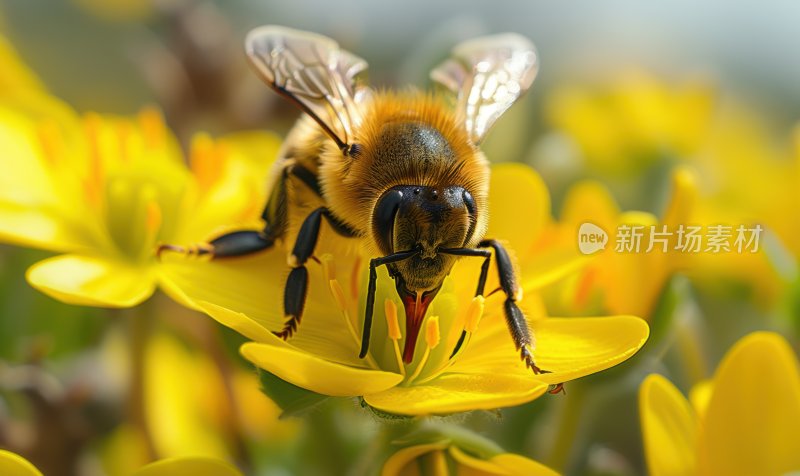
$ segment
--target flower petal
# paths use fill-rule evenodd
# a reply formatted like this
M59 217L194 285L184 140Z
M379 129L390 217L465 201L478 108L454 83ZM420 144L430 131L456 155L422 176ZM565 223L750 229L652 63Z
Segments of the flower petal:
M652 476L694 474L696 462L695 447L697 428L695 417L688 402L678 390L665 378L656 374L651 374L645 379L640 388L639 397L640 414L645 454L649 472Z
M800 373L796 356L784 338L775 333L757 332L742 338L726 355L715 374L713 392L709 402L699 440L699 469L702 474L786 474L800 469Z
M70 304L115 307L128 307L135 306L149 297L155 289L155 282L152 274L149 270L130 266L121 262L79 255L67 254L40 261L27 270L27 280L33 287L54 298Z
M507 241L510 248L516 252L520 261L525 260L531 251L536 237L550 220L550 200L547 188L540 176L530 167L519 163L507 163L493 166L491 170L490 199L489 207L490 225L486 236Z
M380 410L399 415L420 415L445 414L484 409L486 410L517 405L533 400L543 394L547 389L547 385L528 376L508 375L501 373L449 373L438 377L426 384L406 387L394 387L382 392L364 395L365 401L371 406Z
M30 207L9 203L0 203L0 240L22 246L65 252L85 248L89 242L85 236L73 228L59 215Z
M167 253L162 256L160 279L165 291L182 303L192 303L191 307L199 308L201 303L214 303L204 309L224 325L229 325L255 341L268 341L275 336L265 337L264 329L271 331L280 330L284 324L282 305L286 277L290 268L286 265L286 256L281 248L247 257L208 261L193 260ZM350 333L342 311L332 296L321 266L311 262L308 267L309 277L308 294L299 330L291 339L292 346L333 361L359 366L364 362L358 356L361 340ZM342 262L341 267L345 269L348 263ZM345 330L332 333L330 329ZM254 323L246 323L247 318Z
M492 457L489 461L506 470L508 475L531 476L558 476L559 473L540 463L516 454L506 453Z
M7 476L42 476L42 473L28 461L15 453L0 449L0 474Z
M535 340L534 354L537 365L551 373L536 375L536 380L552 384L561 383L601 371L619 364L633 355L643 346L649 335L649 328L645 320L632 316L613 316L609 317L567 318L544 318L528 322ZM456 372L511 373L530 380L533 375L520 361L502 316L496 312L493 316L485 316L478 331L463 353L450 370Z
M279 338L274 338L275 344L251 343L244 344L241 348L242 355L252 363L286 381L295 385L320 394L335 396L359 396L383 391L400 383L403 378L400 374L354 367L340 364L323 359L287 345L281 347Z
M435 451L443 451L447 446L447 442L442 442L413 446L401 449L394 453L385 463L381 472L381 476L406 476L415 468L417 458L427 453Z
M182 457L161 460L147 465L134 472L132 476L179 476L183 475L202 476L242 476L242 473L231 464L219 459L203 457Z

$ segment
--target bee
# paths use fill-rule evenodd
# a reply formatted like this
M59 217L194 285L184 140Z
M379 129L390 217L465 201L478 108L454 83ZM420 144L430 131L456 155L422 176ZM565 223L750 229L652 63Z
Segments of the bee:
M272 248L278 240L294 244L288 256L289 272L284 291L285 326L273 334L289 340L301 322L309 281L306 263L312 258L323 223L345 238L357 240L375 255L370 261L360 358L368 354L378 268L386 266L405 309L406 327L403 360L410 364L425 314L457 260L468 256L483 259L475 296L483 296L493 255L501 289L505 296L504 313L513 341L522 360L536 373L541 372L531 353L532 336L517 302L520 291L508 253L497 240L485 237L488 223L489 163L478 146L497 119L530 87L538 71L538 58L533 44L523 36L508 33L461 42L452 52L452 56L431 72L432 80L442 86L446 94L435 95L419 91L399 92L371 90L362 80L368 63L343 49L331 38L278 26L262 26L248 33L245 43L247 57L263 81L306 113L288 135L274 170L273 181L263 215L264 229L233 231L192 249L215 259L252 254ZM321 205L306 215L299 228L290 226L290 209L296 204L292 191L300 186L319 198ZM187 248L165 244L161 249L188 252ZM465 340L463 332L453 355Z

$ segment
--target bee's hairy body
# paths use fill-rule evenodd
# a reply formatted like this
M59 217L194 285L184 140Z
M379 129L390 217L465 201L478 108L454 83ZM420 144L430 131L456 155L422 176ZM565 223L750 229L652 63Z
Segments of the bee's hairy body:
M403 362L412 363L419 330L428 308L456 260L465 257L483 258L475 297L484 297L490 261L494 257L508 328L522 360L535 372L539 372L531 352L533 341L524 316L516 302L520 294L510 257L498 240L484 239L488 224L488 163L478 146L492 125L532 83L538 68L535 49L527 39L510 33L467 41L454 48L452 57L433 70L430 76L448 92L439 96L416 91L400 93L371 90L360 79L367 62L343 50L330 38L277 26L265 26L252 31L245 42L249 60L266 83L306 113L289 133L272 176L270 194L262 216L265 224L263 230L241 230L218 237L198 250L215 258L245 255L271 248L280 240L287 247L289 271L284 296L285 325L275 334L287 340L296 331L302 315L309 284L306 263L313 256L322 227L327 226L358 245L370 257L360 358L368 354L378 268L386 265L405 309L406 321ZM465 341L466 328L453 351L453 356ZM165 245L164 249L185 250L179 246Z
M416 256L398 265L404 269L406 285L413 289L428 290L436 287L455 261L455 256L433 253L436 248L473 247L483 238L488 222L487 203L489 168L483 153L471 144L453 114L442 101L422 92L399 94L384 92L371 97L363 124L354 131L355 154L352 160L343 160L343 153L308 116L301 118L288 136L273 172L273 183L280 181L285 169L301 167L318 180L320 195L316 201L302 180L294 177L288 189L286 203L290 206L302 204L297 210L280 210L272 206L273 213L267 220L276 223L285 218L288 223L280 237L288 244L294 243L305 213L315 206L325 206L336 220L345 225L367 254L384 256L400 250L386 245L370 226L377 201L390 188L401 185L415 186L421 190L437 190L445 201L444 188L457 184L471 193L477 207L475 219L457 210L447 209L431 214L418 209L408 221L411 225L397 231L396 243L411 249L419 243L429 254Z

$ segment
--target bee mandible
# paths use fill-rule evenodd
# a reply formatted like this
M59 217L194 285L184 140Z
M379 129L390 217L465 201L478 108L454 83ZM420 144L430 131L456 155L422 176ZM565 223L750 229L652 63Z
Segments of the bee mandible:
M531 351L532 337L524 316L517 303L520 291L509 254L497 240L485 237L488 223L489 163L478 146L497 119L530 87L538 71L538 58L533 44L522 36L510 33L479 38L458 44L451 57L432 71L430 77L447 91L443 96L417 91L397 92L372 90L362 80L368 64L324 36L277 26L262 26L250 32L245 41L247 57L263 81L305 112L287 137L274 169L269 196L262 214L264 229L229 232L193 249L214 259L247 255L272 248L278 240L293 245L288 256L290 272L284 289L284 327L273 334L285 339L292 337L301 320L309 284L306 262L313 257L323 221L340 236L357 241L375 257L370 260L360 358L368 354L378 268L386 265L404 307L407 328L402 360L410 364L425 314L457 259L471 257L483 259L475 295L483 297L492 257L496 260L500 289L505 296L504 313L513 341L526 365L539 374ZM297 187L317 197L320 205L302 218L299 227L291 222ZM163 244L162 249L186 252L188 248ZM453 351L454 355L465 340L464 332Z

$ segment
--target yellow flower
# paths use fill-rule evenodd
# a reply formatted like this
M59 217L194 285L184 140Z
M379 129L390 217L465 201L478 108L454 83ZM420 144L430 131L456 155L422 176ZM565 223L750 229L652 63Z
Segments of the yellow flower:
M585 181L577 184L570 189L565 199L560 221L554 227L557 240L577 243L580 224L593 223L609 235L604 249L591 256L591 260L560 289L560 300L570 312L598 311L642 316L649 318L670 276L677 271L686 270L690 265L691 255L676 251L677 240L675 234L680 225L690 225L694 201L697 194L694 175L687 169L679 168L673 173L671 198L660 220L650 213L633 211L621 212L607 188L595 181ZM654 235L653 249L649 251L652 226L657 233L665 230L673 235L667 236L666 251L658 236ZM637 228L642 234L637 248L634 241L620 235L626 229ZM631 250L617 249L623 243L632 245Z
M241 472L229 463L219 459L200 457L186 457L161 460L142 467L130 474L134 476L180 476L190 474L194 476L242 476ZM4 450L0 450L0 474L7 476L42 476L42 473L29 462L20 456Z
M756 332L743 338L730 349L720 364L712 380L697 386L690 394L691 405L668 380L658 375L650 375L642 384L639 395L642 430L647 464L651 475L783 475L800 470L800 372L797 359L788 343L779 335L768 332Z
M557 472L533 460L514 454L494 451L484 455L477 454L461 447L453 441L445 439L436 442L403 448L392 455L385 463L381 472L381 476L411 476L425 474L440 476L471 474L479 474L505 476L558 476Z
M0 146L4 174L0 175L0 240L65 254L39 262L29 269L27 276L31 285L56 298L74 304L120 307L134 306L149 297L162 277L162 269L153 255L157 242L195 242L220 231L223 226L246 226L258 222L263 193L262 181L279 144L276 138L262 133L239 133L215 141L200 133L193 138L187 168L179 147L156 110L146 109L133 119L88 114L81 119L63 102L49 95L35 75L20 61L9 44L0 36Z
M164 271L153 254L158 242L195 242L220 231L221 226L245 226L257 222L263 197L262 182L269 160L277 150L277 140L267 134L253 133L228 136L215 141L200 133L194 137L187 167L180 151L158 112L147 108L135 120L89 114L81 120L54 99L35 114L11 101L0 98L0 147L3 151L3 173L0 179L0 239L17 244L65 253L33 265L26 274L29 282L39 290L68 303L113 307L132 307L151 296Z
M547 119L553 126L575 142L588 166L603 173L628 173L642 168L664 157L679 158L692 154L702 142L710 125L714 95L706 81L691 80L677 85L668 84L642 71L629 71L619 76L612 82L592 88L572 86L564 86L550 94L546 108Z
M260 392L256 373L234 365L222 370L208 355L187 346L169 333L159 332L147 341L144 353L143 406L147 429L155 455L165 458L199 455L225 459L236 459L236 444L232 438L234 431L251 442L280 447L293 441L298 429L297 422L293 420L279 420L280 409ZM105 473L111 476L125 475L149 461L146 441L139 427L123 422L104 441L99 452ZM121 332L110 332L104 340L99 357L103 365L103 379L118 378L117 386L125 390L126 372L131 366L124 336Z
M277 249L251 257L213 261L188 260L180 256L166 255L164 265L170 267L168 291L199 307L220 322L255 341L242 346L241 353L259 367L285 381L318 394L333 396L362 396L366 404L380 411L403 415L443 414L516 405L538 398L552 384L568 381L614 366L634 354L643 345L648 335L648 326L639 318L628 316L601 318L544 318L536 293L537 288L565 273L560 268L574 269L574 263L550 263L549 271L533 250L532 235L548 218L549 199L540 178L528 168L520 165L496 166L492 178L490 235L507 239L519 251L520 280L527 299L523 302L536 340L535 357L540 367L553 372L536 376L520 362L503 317L503 299L496 293L481 301L472 299L482 260L460 259L429 309L412 363L404 366L398 352L405 332L404 322L397 322L397 309L403 309L390 278L384 269L379 270L375 317L369 355L364 359L358 359L365 295L368 257L355 252L351 243L334 237L333 231L324 229L316 251L320 264L309 267L310 290L302 322L295 336L284 342L270 332L283 326L281 307L286 269L285 251ZM464 329L470 336L455 357L451 355ZM498 283L493 269L486 289L494 289Z

